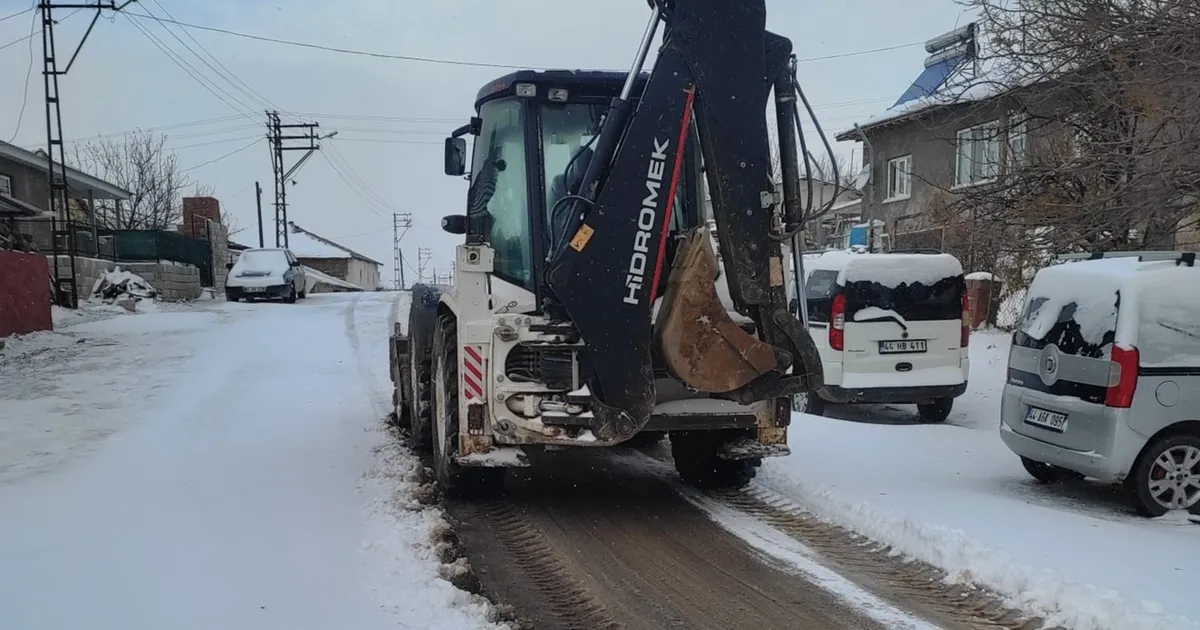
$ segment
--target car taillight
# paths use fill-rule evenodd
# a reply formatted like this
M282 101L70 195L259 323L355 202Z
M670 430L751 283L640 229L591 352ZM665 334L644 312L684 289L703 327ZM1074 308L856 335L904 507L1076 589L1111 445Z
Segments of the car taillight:
M1137 385L1140 357L1138 349L1134 347L1126 348L1114 344L1112 351L1107 392L1105 404L1109 407L1118 408L1127 408L1131 407Z
M830 316L829 337L829 344L832 349L838 351L842 351L844 347L844 334L846 301L845 294L838 294L833 297Z
M964 291L962 295L962 316L961 320L962 324L961 333L960 347L965 348L969 347L970 329L970 322L971 318L970 313L969 297L967 292Z

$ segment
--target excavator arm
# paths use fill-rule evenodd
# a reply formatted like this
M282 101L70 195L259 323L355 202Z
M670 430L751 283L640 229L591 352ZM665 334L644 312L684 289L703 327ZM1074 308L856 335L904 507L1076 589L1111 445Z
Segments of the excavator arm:
M673 374L692 387L747 402L789 395L821 385L820 361L805 328L788 309L783 243L799 231L797 158L790 40L766 31L765 0L653 0L653 16L622 94L611 103L576 198L572 199L560 248L550 253L547 282L559 307L572 321L586 345L583 364L593 399L593 432L600 441L619 442L637 433L649 419L655 403L653 344ZM727 283L736 310L754 321L754 336L732 321L714 291L719 266L705 226L684 236L674 261L665 260L666 239L692 121L697 131ZM766 104L774 89L780 115L780 153L785 184L782 196L773 181ZM665 26L663 43L635 111L629 103L634 79L639 75L660 23ZM656 321L651 316L657 299L662 298Z

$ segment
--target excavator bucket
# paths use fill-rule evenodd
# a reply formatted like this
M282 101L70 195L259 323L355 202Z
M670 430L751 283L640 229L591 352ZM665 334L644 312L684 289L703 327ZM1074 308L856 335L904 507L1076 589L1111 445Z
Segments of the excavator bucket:
M719 269L707 226L702 226L692 231L684 240L676 254L661 308L655 321L655 332L660 353L673 374L689 385L704 392L723 393L741 388L762 375L776 369L778 364L772 347L750 335L733 321L718 296L715 283L718 279Z

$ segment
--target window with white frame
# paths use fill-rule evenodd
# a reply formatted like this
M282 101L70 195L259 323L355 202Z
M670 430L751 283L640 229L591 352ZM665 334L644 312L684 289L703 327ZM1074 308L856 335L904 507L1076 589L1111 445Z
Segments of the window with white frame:
M911 171L912 155L906 155L889 160L887 167L887 197L885 201L897 200L910 198L911 189Z
M965 186L987 182L996 179L1000 158L1000 140L999 135L1000 127L997 120L977 126L961 130L957 133L956 154L956 186Z
M11 178L6 175L0 174L0 193L5 195L12 196L12 187Z

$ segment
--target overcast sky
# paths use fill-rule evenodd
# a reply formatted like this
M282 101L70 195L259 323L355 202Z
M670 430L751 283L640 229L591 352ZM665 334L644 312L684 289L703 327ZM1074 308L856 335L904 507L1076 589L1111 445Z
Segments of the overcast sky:
M67 140L163 126L184 167L194 167L250 145L247 149L189 172L194 181L215 187L225 213L232 213L243 229L234 240L256 245L254 181L264 184L264 214L271 215L272 178L263 111L272 105L320 124L322 133L339 132L295 177L297 184L289 190L290 220L383 262L385 283L392 279L392 212L412 212L415 224L402 243L416 266L416 247L433 248L431 267L447 271L457 239L438 230L441 216L463 212L466 182L442 175L442 137L471 116L474 97L479 87L506 70L354 56L245 39L109 14L96 27L74 67L61 81L64 134ZM398 55L525 66L618 69L628 66L649 14L645 0L321 0L141 0L128 11L270 37ZM799 58L838 57L800 63L801 82L829 135L889 107L920 72L926 55L920 43L967 20L953 0L849 0L829 1L767 0L769 29L792 38ZM0 138L31 149L46 145L39 37L0 50ZM134 20L226 93L223 102L199 84L134 26ZM72 51L91 15L84 11L65 20L57 30L60 57ZM32 32L34 12L0 22L0 47ZM33 73L21 127L16 129L30 57L30 44L34 44ZM32 0L0 0L0 18L34 5ZM255 93L218 74L222 64ZM850 53L916 43L906 47L864 55ZM857 145L846 143L837 148L847 157ZM184 44L206 58L213 68L201 62ZM189 34L221 63L209 59ZM206 124L180 124L222 118Z

